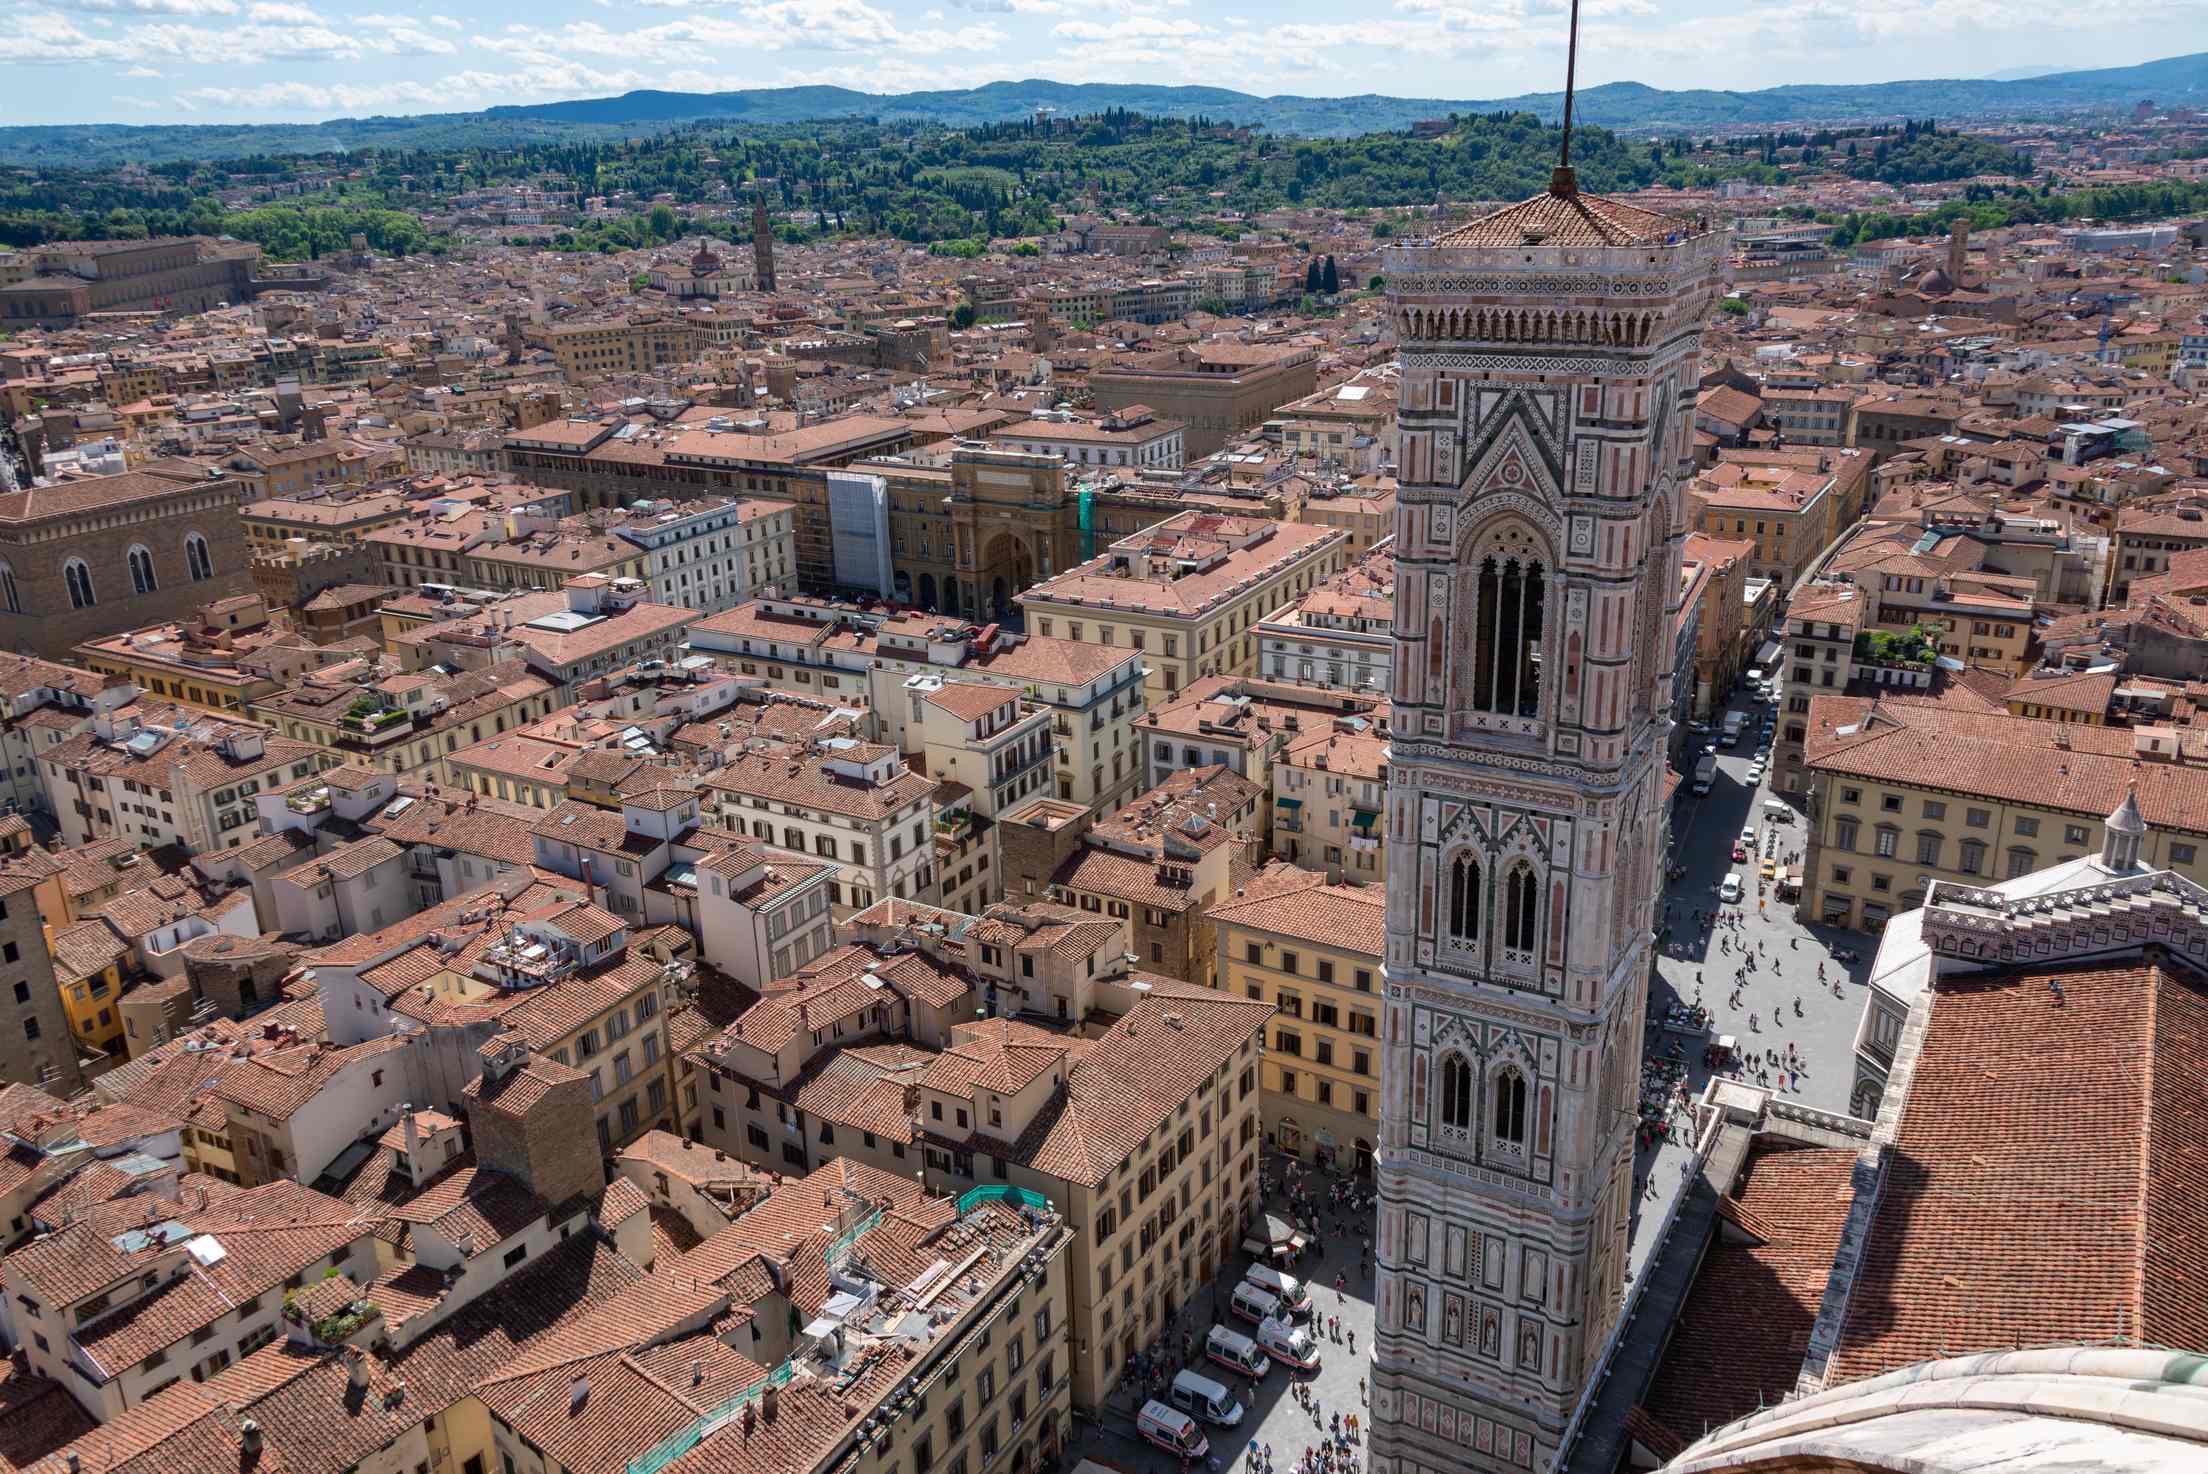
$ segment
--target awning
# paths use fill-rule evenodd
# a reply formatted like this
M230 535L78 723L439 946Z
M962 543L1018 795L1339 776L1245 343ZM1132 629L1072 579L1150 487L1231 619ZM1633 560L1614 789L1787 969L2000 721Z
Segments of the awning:
M1276 807L1283 807L1296 808L1302 806L1302 800L1288 797L1280 797L1275 799Z
M1369 829L1375 825L1379 816L1377 811L1359 810L1352 810L1352 826L1364 829Z

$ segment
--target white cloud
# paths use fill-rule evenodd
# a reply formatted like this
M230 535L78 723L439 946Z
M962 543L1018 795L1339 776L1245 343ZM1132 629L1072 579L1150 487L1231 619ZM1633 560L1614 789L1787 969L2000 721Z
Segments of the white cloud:
M234 0L76 0L74 8L82 11L145 15L214 16L235 15L239 9Z
M1183 38L1207 34L1208 28L1194 21L1146 15L1135 15L1109 22L1077 20L1060 22L1051 29L1053 35L1079 41L1119 41L1128 42Z
M142 65L133 65L123 70L120 74L127 78L157 78L164 77L164 73L153 67Z
M712 75L690 70L643 72L625 68L603 69L551 60L508 72L465 70L437 78L364 84L279 81L247 85L199 87L173 94L173 103L187 111L217 110L235 114L298 114L325 117L393 109L452 109L462 97L471 104L495 102L519 102L613 94L647 86L702 88L716 85Z
M892 51L908 55L936 55L963 50L987 52L1010 40L1004 31L989 23L904 30L891 14L861 0L759 0L739 15L702 12L635 30L615 30L592 20L578 20L554 29L511 24L504 33L477 38L479 47L521 59L545 54L678 61L710 60L700 53L720 52L739 57L747 53L816 50L838 52Z
M51 10L27 10L0 18L0 63L58 64L100 62L183 64L239 68L273 63L358 61L371 55L398 56L453 54L459 49L453 41L419 28L402 16L372 16L329 23L308 7L283 0L254 0L245 23L231 26L207 25L188 19L147 19L102 36L86 32L68 18ZM162 15L191 15L176 7L204 0L115 0L135 6L162 5Z
M433 35L421 28L421 22L410 16L386 13L369 13L348 18L349 23L366 33L361 38L362 45L369 51L386 55L451 55L459 52L458 44L444 37ZM271 8L305 8L268 6Z
M136 61L140 52L127 42L95 37L78 28L72 21L51 11L30 11L11 14L0 20L0 58L10 63L53 65L98 61Z
M204 107L251 113L311 113L327 116L349 111L371 110L406 104L429 105L443 101L436 87L414 82L367 85L289 81L240 86L196 88L174 94L174 102L186 111L197 111Z

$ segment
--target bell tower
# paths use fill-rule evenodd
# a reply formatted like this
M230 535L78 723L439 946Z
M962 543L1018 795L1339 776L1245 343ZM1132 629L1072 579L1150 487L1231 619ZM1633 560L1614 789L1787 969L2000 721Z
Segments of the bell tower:
M1661 875L1672 645L1701 328L1712 304L1723 242L1704 221L1677 219L1580 191L1569 163L1569 88L1565 154L1547 191L1435 238L1390 249L1384 266L1400 350L1397 642L1387 827L1389 869L1372 1444L1373 1474L1551 1469L1620 1303L1633 1192L1632 1146L1652 931Z

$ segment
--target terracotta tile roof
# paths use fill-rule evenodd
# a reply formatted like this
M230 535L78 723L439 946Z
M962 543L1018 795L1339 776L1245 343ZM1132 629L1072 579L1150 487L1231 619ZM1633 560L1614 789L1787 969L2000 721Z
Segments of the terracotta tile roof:
M1074 1059L1067 1075L1067 1088L1042 1109L1009 1154L1034 1170L1092 1187L1100 1184L1153 1131L1163 1124L1212 1072L1254 1039L1273 1010L1270 1004L1230 997L1139 972L1132 977L1152 984L1150 993Z
M62 1384L30 1372L21 1354L0 1363L0 1474L18 1474L67 1444L90 1433L97 1425Z
M977 1088L1009 1097L1048 1071L1064 1067L1073 1051L1067 1039L1031 1025L1008 1019L988 1019L956 1026L952 1045L918 1078L919 1085L965 1096Z
M2048 677L2028 676L2016 682L2007 693L2009 702L2088 713L2097 716L2105 714L2120 678L2115 672L2088 671Z
M128 945L104 920L94 919L63 929L53 935L51 947L56 983L65 986L86 979L121 961L128 953Z
M976 721L1018 701L1018 693L1004 686L982 683L950 681L924 699L962 721Z
M1659 243L1694 231L1690 223L1599 195L1546 191L1467 223L1434 239L1432 245L1442 248L1521 247L1531 244L1568 247L1599 247Z
M1267 866L1245 893L1213 905L1208 918L1214 922L1243 926L1378 959L1385 940L1384 892L1381 888L1329 884L1322 872L1302 871L1280 862Z
M764 798L829 814L876 821L886 819L929 797L937 787L935 780L901 765L888 781L875 785L830 772L825 765L836 754L806 753L746 752L704 776L706 786L719 792Z
M349 1205L289 1182L277 1182L169 1215L188 1233L211 1236L223 1247L223 1256L207 1264L187 1252L178 1263L184 1272L162 1282L149 1294L76 1329L73 1338L89 1360L111 1378L235 1310L239 1305L280 1287L285 1279L350 1245L365 1245L369 1225ZM159 1251L122 1249L113 1236L146 1223L147 1204L134 1198L105 1206L113 1211L91 1213L10 1258L10 1273L20 1272L64 1303L150 1267Z
M1793 1391L1853 1197L1851 1181L1856 1151L1800 1147L1771 1136L1756 1139L1734 1194L1721 1203L1721 1215L1739 1227L1717 1226L1642 1404L1657 1424L1682 1442L1780 1399Z
M1811 701L1804 763L1815 771L2014 802L2098 819L2113 811L2135 783L2140 811L2152 827L2193 832L2208 832L2208 769L2197 763L2141 763L2133 761L2130 729L2063 724L1921 702L1818 696ZM1874 825L1881 816L1867 813L1863 818Z
M265 1445L258 1467L270 1474L339 1474L366 1461L425 1418L441 1413L527 1353L647 1285L649 1277L596 1235L580 1234L560 1243L486 1297L395 1354L370 1355L368 1396L346 1396L347 1371L342 1359L325 1352L307 1352L280 1340L244 1358L204 1384L180 1381L74 1443L83 1474L173 1474L177 1471L248 1467L237 1447L236 1420L248 1415L261 1427ZM370 1293L386 1310L402 1294L387 1276ZM652 1336L654 1321L643 1315L631 1345Z
M285 872L279 878L284 882L305 887L319 885L325 880L353 879L365 875L379 866L402 858L405 852L388 838L375 836L338 845L315 859Z
M1946 979L1938 987L1830 1375L1837 1382L1873 1376L1906 1364L1970 1350L2127 1337L2165 1346L2208 1346L2208 979L2175 960L2128 966L2008 971Z
M587 974L576 974L527 992L503 1015L502 1026L517 1031L532 1050L550 1050L602 1015L611 1012L657 984L663 971L662 965L649 957L633 956ZM656 1019L640 1025L646 1033L657 1028ZM602 1041L608 1051L618 1047L617 1040Z
M964 974L922 951L886 957L863 944L849 943L819 957L790 979L778 980L717 1039L718 1044L739 1042L773 1053L801 1033L824 1029L878 1004L880 995L863 981L869 975L879 978L899 995L943 1008L972 990L972 983Z
M272 1120L287 1120L350 1070L375 1067L379 1061L391 1069L402 1069L410 1044L406 1037L393 1035L342 1048L318 1041L233 1063L208 1082L207 1088L215 1097Z

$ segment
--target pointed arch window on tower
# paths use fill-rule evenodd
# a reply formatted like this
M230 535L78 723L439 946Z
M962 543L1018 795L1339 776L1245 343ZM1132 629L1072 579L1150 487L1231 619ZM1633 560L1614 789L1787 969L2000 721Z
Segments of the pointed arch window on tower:
M134 593L143 595L157 590L157 582L149 550L142 546L133 546L128 550L127 561L132 581Z
M1473 1109L1473 1070L1462 1055L1451 1053L1443 1061L1440 1078L1441 1082L1440 1104L1441 1124L1445 1130L1467 1132L1471 1129Z
M1507 878L1504 897L1504 921L1503 944L1507 950L1530 953L1535 949L1539 881L1530 867L1521 865L1512 869Z
M1472 640L1471 705L1474 710L1531 718L1539 711L1546 592L1544 568L1536 560L1490 554L1481 561L1475 587L1476 605Z
M1480 931L1482 875L1478 861L1468 854L1458 856L1451 868L1449 920L1450 934L1463 942L1476 940Z
M89 567L79 559L70 559L65 563L64 572L65 585L73 609L92 607L97 603Z
M1506 1069L1496 1077L1494 1090L1493 1133L1500 1143L1523 1148L1526 1138L1527 1088L1524 1076L1514 1069Z

